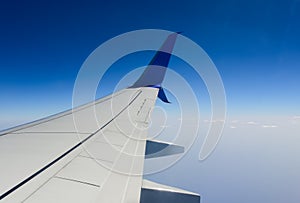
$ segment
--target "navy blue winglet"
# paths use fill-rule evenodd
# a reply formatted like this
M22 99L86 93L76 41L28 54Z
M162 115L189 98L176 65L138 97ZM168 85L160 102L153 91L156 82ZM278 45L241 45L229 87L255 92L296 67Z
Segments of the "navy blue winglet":
M165 74L167 68L169 63L176 39L176 38L179 33L171 33L167 38L161 47L156 53L143 73L140 77L131 87L132 88L145 87L150 87L159 88L159 90L158 97L163 101L167 103L170 103L167 98L161 86L161 84L163 81Z
M170 103L168 100L162 87L160 87L159 90L158 94L158 98L160 98L163 102L168 103Z

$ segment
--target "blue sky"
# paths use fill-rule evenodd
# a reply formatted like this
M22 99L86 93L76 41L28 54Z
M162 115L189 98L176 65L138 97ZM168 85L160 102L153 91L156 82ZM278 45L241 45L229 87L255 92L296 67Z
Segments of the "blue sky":
M180 2L168 0L164 1L22 1L12 1L1 2L0 11L0 89L1 94L0 107L0 129L6 128L56 113L71 107L73 85L80 67L89 54L102 43L115 36L132 30L153 28L175 31L184 31L184 35L196 42L207 52L220 72L226 91L228 116L231 120L228 124L229 129L225 132L230 138L233 129L244 123L253 122L265 130L269 128L262 126L275 125L281 122L290 119L297 124L300 113L300 96L299 92L300 80L300 0L280 0L276 1L266 0L242 1L236 0L188 1ZM205 183L220 185L220 182L208 180L211 174L207 173L206 179L201 186L195 184L185 184L187 188L198 192L207 191ZM225 157L215 155L216 164L211 166L223 167ZM112 69L110 77L118 79L121 73ZM192 158L185 161L194 160L198 168L204 168L211 165L201 165ZM124 64L140 65L129 57L129 62ZM224 150L230 145L228 139L220 150ZM159 177L163 180L168 180L168 176L164 174ZM300 130L294 126L292 136ZM180 167L174 167L172 171L183 171ZM191 83L198 84L198 81L190 77ZM252 143L259 142L259 138L254 137ZM178 180L172 182L179 185L184 182ZM292 202L298 199L294 197L288 202ZM253 188L260 181L252 183ZM238 198L232 202L242 202ZM268 202L263 197L260 202ZM284 125L286 130L292 126ZM266 134L263 130L257 134ZM172 61L176 68L176 60ZM217 202L215 198L209 202ZM294 184L294 189L299 185ZM248 131L248 127L242 126ZM206 193L212 194L212 190ZM194 152L200 148L196 147ZM272 165L265 166L266 169ZM138 63L145 63L137 60Z
M0 87L3 98L1 102L4 113L9 109L17 109L20 113L24 105L29 108L36 108L39 116L64 109L70 106L72 89L77 72L85 59L95 48L105 41L119 34L137 29L152 28L157 28L175 31L182 30L185 35L197 43L205 50L215 63L222 77L226 89L229 111L236 114L247 109L247 113L292 115L300 111L299 107L300 97L297 93L299 84L299 65L300 26L299 1L238 1L188 1L184 3L178 3L171 1L157 1L145 2L135 1L89 2L81 1L71 2L63 1L59 2L51 1L38 2L32 1L21 2L17 1L11 1L1 4L0 23L1 27L0 48L1 57L0 64ZM39 104L31 104L39 97ZM54 99L56 104L47 102ZM60 98L57 105L57 98Z

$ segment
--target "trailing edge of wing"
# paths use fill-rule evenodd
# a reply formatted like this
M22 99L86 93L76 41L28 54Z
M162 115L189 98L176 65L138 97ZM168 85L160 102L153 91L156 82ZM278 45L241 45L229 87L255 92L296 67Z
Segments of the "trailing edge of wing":
M149 202L162 203L168 202L177 203L199 203L200 201L200 195L198 194L187 191L173 187L168 186L156 183L151 181L145 180L143 180L141 192L140 203L151 203Z

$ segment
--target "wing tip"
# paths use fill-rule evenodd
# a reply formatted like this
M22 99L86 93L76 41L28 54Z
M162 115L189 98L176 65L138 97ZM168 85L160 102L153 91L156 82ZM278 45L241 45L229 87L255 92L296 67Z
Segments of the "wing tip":
M140 77L131 87L133 88L155 86L160 86L163 81L167 67L168 67L169 63L175 43L177 35L182 32L174 32L168 36L164 42L161 47L156 53L152 59L149 64Z

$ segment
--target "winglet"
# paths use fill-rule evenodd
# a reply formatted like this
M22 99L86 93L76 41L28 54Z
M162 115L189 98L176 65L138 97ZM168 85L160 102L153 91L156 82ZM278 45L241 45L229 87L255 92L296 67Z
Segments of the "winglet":
M176 39L176 38L179 33L176 32L169 35L161 47L156 53L143 73L140 77L131 87L131 88L144 87L150 87L159 88L160 90L159 98L166 102L168 102L168 101L161 87L161 82L162 84L165 74L166 70L170 60L171 54L173 50Z
M159 87L158 98L160 98L163 102L167 103L171 103L167 100L169 99L167 98L163 88L161 87Z

